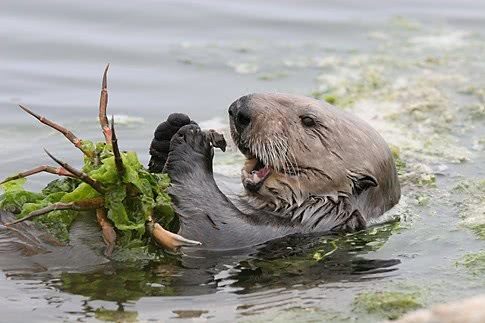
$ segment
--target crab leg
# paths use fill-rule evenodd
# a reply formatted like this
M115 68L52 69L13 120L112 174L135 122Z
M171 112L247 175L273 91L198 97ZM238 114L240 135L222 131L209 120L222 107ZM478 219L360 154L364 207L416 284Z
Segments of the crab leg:
M25 177L42 172L46 172L57 175L62 176L75 177L75 176L64 168L62 167L55 167L44 165L43 166L39 166L30 170L25 171L9 177L2 181L0 183L1 184L14 180Z
M111 130L109 126L107 115L108 92L107 89L107 74L109 67L109 63L105 69L103 76L101 93L100 96L99 115L99 119L102 130L107 144L112 144L112 135Z
M84 153L87 157L92 158L93 154L90 152L83 150L82 145L82 141L78 138L69 130L37 114L32 111L21 105L19 105L20 108L37 119L42 123L60 132L76 147Z
M44 150L50 158L51 158L57 163L76 177L83 181L84 182L89 185L97 191L102 194L104 194L106 190L105 189L102 185L102 184L98 182L90 177L85 173L62 161L56 158L45 149Z
M125 171L123 163L118 144L118 142L115 131L114 121L114 117L112 115L111 122L112 146L115 162L119 178L122 179Z
M52 204L48 206L34 211L30 213L24 217L13 222L5 224L7 226L13 225L36 217L53 211L60 210L66 210L70 209L75 210L90 210L97 209L104 206L104 198L100 197L90 199L65 203L60 202Z
M201 242L196 241L187 239L177 234L171 232L163 228L159 223L155 223L152 216L150 216L147 223L147 228L150 233L156 242L160 244L164 248L172 251L176 251L183 247L187 247L200 246Z
M96 214L98 222L102 228L102 232L103 238L107 246L104 253L108 258L112 253L114 249L116 242L116 233L113 226L107 217L105 208L96 208Z
M114 249L116 241L116 234L112 225L107 218L105 209L104 208L104 198L99 198L102 202L95 207L91 207L88 209L96 209L97 220L101 227L104 240L107 245L105 252L105 256L110 256ZM81 171L76 169L68 164L59 160L52 155L46 150L44 149L47 154L55 161L70 172L76 177L80 179L92 187L100 193L104 194L105 190L104 187L98 182L90 177L85 173Z
M206 132L213 147L221 149L224 153L225 152L227 144L223 135L219 133L212 129L211 129L207 131Z

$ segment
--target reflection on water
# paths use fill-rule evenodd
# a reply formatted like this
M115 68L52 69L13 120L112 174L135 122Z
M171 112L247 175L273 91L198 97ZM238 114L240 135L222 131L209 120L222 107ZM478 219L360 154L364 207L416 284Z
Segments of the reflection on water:
M87 297L91 299L111 301L118 303L134 301L146 296L205 295L229 288L240 294L245 294L278 288L290 288L296 285L306 288L314 287L336 282L348 282L381 278L395 270L400 261L396 259L366 259L366 253L378 250L398 227L398 223L392 223L361 232L351 234L330 236L303 236L297 235L275 240L261 247L256 251L242 253L238 255L207 251L196 252L190 256L167 256L161 261L136 262L131 264L111 262L91 271L83 272L70 271L57 273L47 272L28 273L11 270L5 272L10 279L27 279L42 280L47 287L54 287L62 291Z
M304 288L309 288L337 282L348 282L377 279L385 277L397 269L396 265L401 262L397 259L369 259L364 256L369 252L378 250L387 240L397 225L396 223L373 229L368 232L361 232L340 237L319 237L297 236L276 240L269 243L258 252L255 258L242 261L234 268L240 272L230 277L235 280L232 286L241 288L240 293L248 293L273 288L288 288L299 284Z
M165 297L201 295L205 297L210 294L230 291L243 297L236 311L246 315L260 313L267 307L290 307L300 303L299 297L292 299L291 289L302 290L321 288L336 283L341 283L343 287L361 281L378 280L391 275L400 261L396 259L367 259L366 254L370 251L379 250L395 230L399 230L399 223L391 223L362 232L344 235L326 236L295 236L279 239L262 246L259 250L238 255L205 252L182 257L168 256L162 261L139 262L130 264L113 262L99 266L95 269L86 272L72 271L57 271L31 272L10 270L5 273L9 280L27 282L28 288L42 288L59 290L65 293L83 296L82 311L70 313L71 315L110 321L137 321L138 313L124 307L145 297ZM208 309L172 310L173 318L189 318L210 317ZM46 302L51 305L64 303L66 299L51 297ZM101 301L108 301L111 305L106 309ZM307 303L314 297L308 297Z

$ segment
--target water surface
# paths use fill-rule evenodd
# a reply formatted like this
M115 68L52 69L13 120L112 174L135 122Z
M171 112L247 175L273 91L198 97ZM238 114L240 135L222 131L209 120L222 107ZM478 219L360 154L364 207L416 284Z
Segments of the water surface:
M276 91L318 96L358 114L379 130L390 144L400 148L403 199L393 212L403 220L351 236L281 240L267 246L256 255L205 255L204 259L167 257L163 261L135 263L111 263L85 258L63 259L61 254L48 261L0 258L0 304L3 320L10 322L64 320L68 321L125 320L249 321L286 320L373 321L386 318L355 307L355 301L359 294L389 291L412 293L423 306L485 292L483 271L472 271L461 265L464 256L485 250L485 244L477 228L485 226L484 204L485 148L485 64L484 5L477 1L365 1L252 1L241 3L214 1L115 2L3 1L0 5L0 113L0 177L50 162L42 147L78 167L82 157L63 137L41 125L15 106L19 103L67 127L83 139L102 140L96 119L101 77L104 66L109 62L109 111L118 121L118 135L123 149L136 151L144 164L149 160L147 151L154 127L173 111L184 112L207 127L226 128L226 109L237 97L251 92ZM216 154L215 171L226 176L238 176L241 158L236 151ZM49 174L29 178L28 187L37 191L53 178ZM86 236L100 240L95 231L86 230Z

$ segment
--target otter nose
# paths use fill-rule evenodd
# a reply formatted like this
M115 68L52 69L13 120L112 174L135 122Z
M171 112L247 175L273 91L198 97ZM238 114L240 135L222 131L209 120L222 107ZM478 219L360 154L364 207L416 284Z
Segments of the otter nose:
M247 98L246 96L237 100L230 106L228 111L230 116L233 120L235 126L239 133L241 132L250 125L251 121L251 115L250 110L247 103L246 104Z

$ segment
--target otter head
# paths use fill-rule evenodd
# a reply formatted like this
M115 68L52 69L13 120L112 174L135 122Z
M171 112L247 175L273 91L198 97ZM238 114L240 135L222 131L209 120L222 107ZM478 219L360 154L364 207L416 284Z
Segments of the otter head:
M243 96L229 106L230 125L232 138L246 159L241 175L246 195L254 206L266 207L279 211L300 206L310 199L317 197L336 197L342 194L351 195L379 185L377 173L381 171L395 171L387 146L376 132L362 121L326 103L307 97L276 93L272 94L254 94Z

